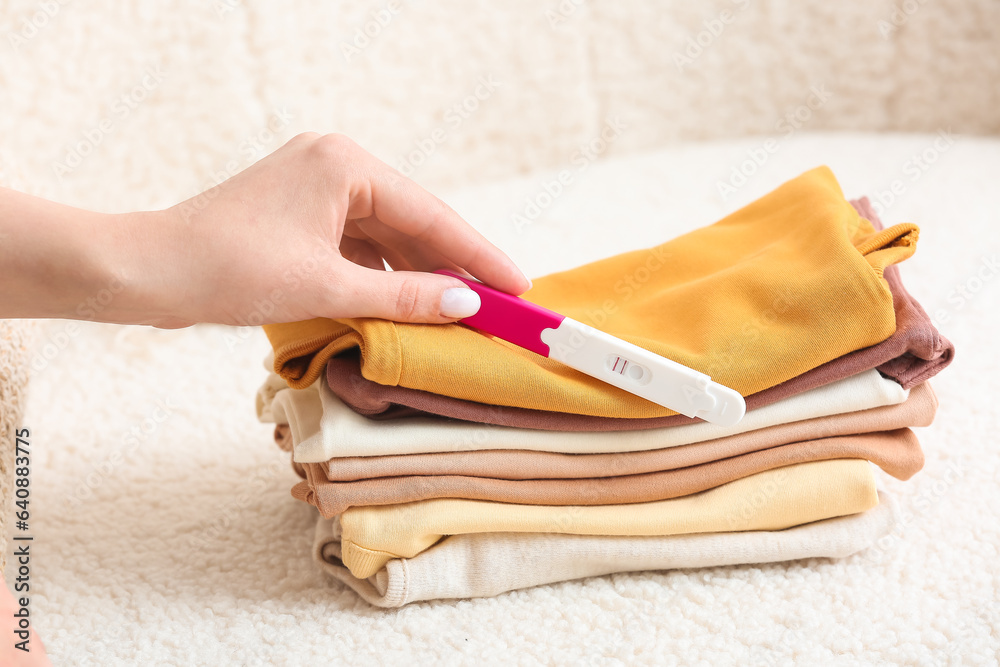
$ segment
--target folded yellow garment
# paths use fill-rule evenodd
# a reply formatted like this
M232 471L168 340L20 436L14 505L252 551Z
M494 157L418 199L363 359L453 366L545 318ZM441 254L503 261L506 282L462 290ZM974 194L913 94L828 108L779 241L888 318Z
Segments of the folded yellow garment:
M862 512L879 504L872 466L864 459L836 459L792 465L756 474L696 494L668 500L624 505L580 506L521 505L462 499L434 499L396 505L348 508L341 516L342 560L354 576L365 579L380 570L390 559L414 557L448 535L495 532L548 533L618 536L652 536L756 530L779 530L815 521Z
M846 201L830 169L823 167L807 172L720 221L650 249L634 251L538 279L525 298L708 374L715 380L747 395L769 388L849 352L881 342L895 331L892 295L882 275L883 268L913 254L919 230L912 224L901 224L879 232ZM665 416L675 413L543 357L457 324L436 325L396 323L377 319L314 320L264 326L275 352L274 369L294 388L304 388L318 378L330 356L353 347L360 347L363 375L376 383L409 387L485 404L623 418Z

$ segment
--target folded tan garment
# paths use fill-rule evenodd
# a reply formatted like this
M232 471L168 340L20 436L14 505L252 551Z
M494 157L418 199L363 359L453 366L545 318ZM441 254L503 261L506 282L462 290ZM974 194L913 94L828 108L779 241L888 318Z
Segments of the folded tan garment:
M333 481L352 481L383 477L439 475L453 475L517 480L530 479L591 478L641 474L698 465L772 447L816 439L931 425L939 402L928 382L912 389L907 400L899 404L787 423L694 444L647 451L605 454L568 454L528 450L509 450L503 449L399 455L338 457L319 464L326 479ZM285 425L279 446L290 449L284 434L289 429ZM302 478L307 475L300 467Z
M450 536L413 558L389 560L383 568L365 580L354 577L342 563L339 520L318 518L314 540L314 556L323 570L350 587L373 606L392 608L423 600L488 597L523 588L613 573L765 563L810 558L844 558L872 546L899 522L897 501L887 492L878 491L879 505L865 512L806 524L784 530L708 533L672 536L615 537L526 533L481 533Z
M333 517L352 507L391 505L438 498L457 498L529 505L610 505L652 502L690 495L762 472L795 464L834 459L866 459L876 464L892 476L906 480L922 468L924 459L918 440L910 429L898 429L893 431L820 439L783 445L688 467L641 474L594 478L514 480L441 474L437 475L378 478L349 482L330 482L319 464L303 464L307 480L294 485L292 496L317 506L324 517Z

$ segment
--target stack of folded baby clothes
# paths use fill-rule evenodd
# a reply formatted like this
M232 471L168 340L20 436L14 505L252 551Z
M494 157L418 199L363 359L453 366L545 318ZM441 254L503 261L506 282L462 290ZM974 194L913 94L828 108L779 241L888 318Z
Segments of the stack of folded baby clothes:
M635 251L538 279L524 298L700 371L745 395L748 411L739 425L724 428L685 417L531 352L461 325L404 324L372 319L316 320L264 327L273 346L273 372L258 394L258 416L276 424L275 437L302 478L291 495L318 508L314 553L323 568L375 605L394 607L418 600L488 596L535 585L618 572L847 556L869 546L891 529L897 511L891 495L877 489L873 465L905 481L922 468L923 454L910 427L930 425L938 402L926 380L950 363L954 350L904 288L895 264L913 255L919 230L910 223L884 229L865 199L848 203L828 168L813 169L717 223L647 250Z

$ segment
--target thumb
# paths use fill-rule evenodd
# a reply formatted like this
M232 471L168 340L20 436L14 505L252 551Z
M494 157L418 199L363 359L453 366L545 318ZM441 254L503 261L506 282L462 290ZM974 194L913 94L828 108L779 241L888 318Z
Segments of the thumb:
M473 315L479 310L481 303L479 295L457 279L432 273L405 271L384 271L371 269L352 264L343 272L347 283L333 308L337 313L331 317L371 317L404 322L437 323L450 322Z

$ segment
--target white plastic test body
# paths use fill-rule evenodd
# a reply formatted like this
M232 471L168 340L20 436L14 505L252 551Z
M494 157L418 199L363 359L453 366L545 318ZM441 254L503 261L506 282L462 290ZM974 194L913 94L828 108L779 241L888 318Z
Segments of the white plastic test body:
M734 390L715 382L707 375L577 321L566 316L557 328L547 328L541 331L541 339L549 348L549 358L631 393L690 417L696 417L720 426L733 426L741 420L746 410L744 397Z
M470 278L443 270L438 272L460 279L481 296L480 311L461 322L559 362L628 392L689 417L697 418L721 426L733 426L741 420L746 410L744 397L733 389L712 381L709 376L623 340L515 296L498 291Z

